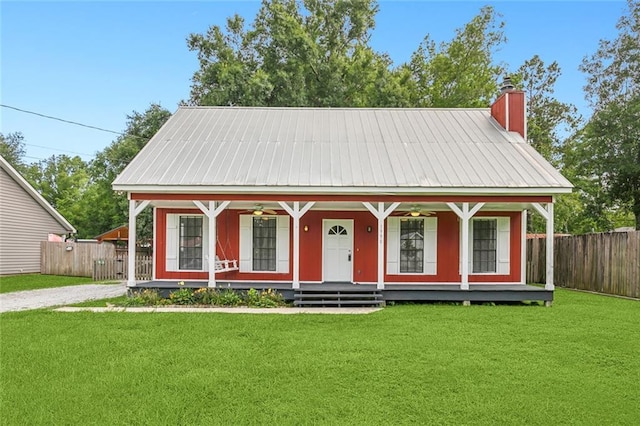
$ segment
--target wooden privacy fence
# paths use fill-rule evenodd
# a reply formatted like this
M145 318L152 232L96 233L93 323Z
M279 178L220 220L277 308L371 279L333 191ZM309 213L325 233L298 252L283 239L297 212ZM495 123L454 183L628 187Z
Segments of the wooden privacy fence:
M70 276L82 276L91 277L93 273L94 258L103 258L116 257L115 247L111 244L84 243L66 242L57 242L41 241L40 270L41 274L61 275Z
M554 237L554 280L556 285L565 287L636 298L640 298L640 231L590 234L585 235ZM543 237L527 240L527 282L538 283L545 283L546 257L546 241Z
M120 256L118 257L104 258L96 259L93 264L93 279L97 281L112 280L126 280L128 276L128 260L126 256ZM135 264L135 280L151 280L152 272L152 256L137 254Z

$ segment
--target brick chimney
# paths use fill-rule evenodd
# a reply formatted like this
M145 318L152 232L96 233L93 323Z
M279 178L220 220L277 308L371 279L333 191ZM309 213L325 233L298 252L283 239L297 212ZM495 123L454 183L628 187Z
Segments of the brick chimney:
M506 77L501 88L501 94L491 107L491 115L500 125L508 131L518 132L526 141L526 116L525 91L516 91L509 77Z

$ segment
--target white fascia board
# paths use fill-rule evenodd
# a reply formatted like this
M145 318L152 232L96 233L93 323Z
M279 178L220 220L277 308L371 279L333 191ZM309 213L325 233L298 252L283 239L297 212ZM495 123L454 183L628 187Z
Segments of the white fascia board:
M0 167L6 171L24 190L68 231L75 234L77 231L57 210L46 201L42 195L35 190L21 174L17 171L0 155Z
M547 195L569 193L573 192L571 187L526 187L516 188L494 187L461 187L457 188L445 187L326 187L306 186L302 187L282 186L192 186L170 185L166 186L150 185L113 185L114 191L121 191L141 193L149 193L202 194L210 193L221 194L291 195L310 194L347 195L488 195Z

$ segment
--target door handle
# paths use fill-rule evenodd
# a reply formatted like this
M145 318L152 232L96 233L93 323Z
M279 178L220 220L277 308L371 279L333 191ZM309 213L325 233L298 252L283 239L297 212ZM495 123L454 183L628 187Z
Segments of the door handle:
M352 256L352 255L350 252L348 255L348 261L351 262Z

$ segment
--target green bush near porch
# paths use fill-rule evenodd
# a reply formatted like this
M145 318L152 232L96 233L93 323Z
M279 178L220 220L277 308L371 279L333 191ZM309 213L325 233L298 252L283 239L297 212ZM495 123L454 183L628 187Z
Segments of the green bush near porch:
M192 313L60 313L46 310L0 314L2 333L0 376L0 424L338 424L636 424L640 414L637 397L640 392L640 302L562 290L557 290L554 307L522 306L397 305L369 315L267 315Z
M171 292L167 298L163 298L157 290L153 289L144 289L139 291L127 298L116 303L116 305L129 307L134 306L162 306L169 305L214 306L231 307L243 305L251 307L262 308L286 306L287 304L281 294L271 289L260 291L252 288L246 291L230 289L202 288L195 289L183 287Z

